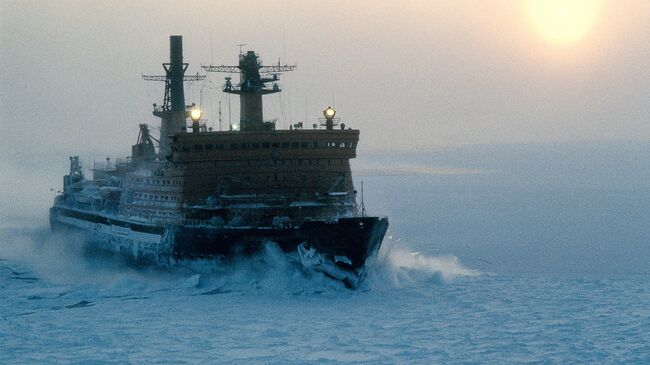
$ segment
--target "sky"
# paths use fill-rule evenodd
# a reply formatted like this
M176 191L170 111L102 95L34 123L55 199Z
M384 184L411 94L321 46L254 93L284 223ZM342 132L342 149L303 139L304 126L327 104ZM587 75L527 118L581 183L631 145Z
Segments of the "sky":
M278 118L279 127L304 120L310 126L329 104L336 108L344 123L362 132L360 151L412 151L471 144L535 144L582 141L644 141L650 139L650 1L579 1L578 15L568 23L590 22L576 40L566 42L554 40L541 29L530 1L200 1L0 1L0 121L2 125L0 148L3 158L22 159L29 153L83 154L89 151L125 156L136 141L138 123L159 124L151 114L152 103L162 103L163 83L142 81L141 74L162 74L161 64L169 59L169 35L182 35L190 75L201 71L200 64L236 64L240 44L259 53L265 65L280 62L297 65L296 71L282 75L283 94L265 97L265 118ZM221 100L224 125L238 118L238 101L220 92L224 74L209 74L207 81L186 87L186 103L196 102L206 111L207 123L218 129L217 106Z
M647 267L648 192L650 179L650 1L561 0L479 1L195 1L24 1L0 0L0 219L0 223L38 218L41 225L47 225L47 211L61 186L71 155L80 155L87 169L93 159L125 157L137 139L139 123L159 124L151 112L153 103L162 103L163 83L142 81L142 74L163 74L161 63L169 61L169 35L182 35L188 74L202 73L201 64L236 65L239 48L257 51L265 64L292 63L298 68L281 76L282 93L265 97L265 118L278 118L279 128L297 122L314 123L329 104L347 125L362 132L353 169L356 187L363 178L369 213L390 215L393 235L445 253L453 253L473 264L484 258L515 257L510 267L516 269L571 261L623 270L629 262L639 272ZM226 74L208 74L207 81L186 85L186 103L197 102L205 112L207 124L218 129L217 105L222 102L223 124L238 121L238 101L220 92ZM574 4L557 10L539 4Z

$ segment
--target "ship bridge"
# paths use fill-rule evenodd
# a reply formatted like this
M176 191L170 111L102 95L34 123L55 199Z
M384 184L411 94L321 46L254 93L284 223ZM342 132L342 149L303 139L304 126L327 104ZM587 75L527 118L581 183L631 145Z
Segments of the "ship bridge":
M201 202L209 196L225 194L248 194L267 193L280 194L297 199L312 199L334 193L353 199L354 191L349 160L356 157L356 149L359 138L359 130L318 130L278 130L270 132L218 132L184 133L174 135L171 162L183 169L186 202Z

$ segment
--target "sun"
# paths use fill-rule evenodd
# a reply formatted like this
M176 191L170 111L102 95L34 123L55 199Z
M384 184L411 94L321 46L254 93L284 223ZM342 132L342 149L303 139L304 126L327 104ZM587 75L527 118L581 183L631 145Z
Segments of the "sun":
M526 9L530 21L534 29L549 42L562 45L571 44L583 39L596 24L600 15L602 5L600 0L528 0L526 3Z

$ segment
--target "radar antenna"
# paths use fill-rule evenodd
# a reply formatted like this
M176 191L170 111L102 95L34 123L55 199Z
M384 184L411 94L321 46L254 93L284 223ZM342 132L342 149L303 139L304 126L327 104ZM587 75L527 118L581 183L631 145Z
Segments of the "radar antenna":
M169 75L169 63L162 63L168 75L142 75L143 80L148 81L160 81L165 82L165 87L163 104L160 108L164 111L171 111L172 107L172 99L171 95L172 81ZM183 75L183 82L203 81L206 77L205 75L201 75L198 73L195 75ZM183 71L185 71L188 65L187 63L183 63Z
M226 81L224 85L223 91L230 94L236 94L240 96L240 126L239 130L243 131L258 130L274 130L276 125L272 122L264 122L263 118L262 97L264 95L281 92L278 82L280 73L287 72L295 70L296 65L281 65L279 61L277 65L266 66L262 66L258 56L254 51L248 51L245 53L239 53L239 66L213 65L202 65L203 69L208 72L235 73L240 73L240 81L237 85L233 85L230 77L225 77ZM266 83L274 83L269 87Z
M239 47L239 54L241 55L243 52L243 47L247 45L243 43L242 43L235 45Z

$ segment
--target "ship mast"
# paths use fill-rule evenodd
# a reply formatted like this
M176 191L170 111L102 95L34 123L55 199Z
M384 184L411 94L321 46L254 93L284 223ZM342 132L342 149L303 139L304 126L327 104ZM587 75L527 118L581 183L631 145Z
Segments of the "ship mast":
M281 65L279 64L271 66L262 66L257 54L253 51L249 51L245 53L240 53L238 66L215 66L211 65L202 67L209 72L240 73L240 81L235 87L227 76L223 91L230 94L236 94L240 96L240 121L239 130L246 131L273 130L275 126L274 122L264 122L263 117L263 111L262 96L282 91L277 83L279 73L295 70L296 65ZM269 88L266 84L272 82L273 86ZM230 130L235 130L232 125Z
M161 64L165 71L165 75L143 75L143 79L149 81L165 81L165 88L163 105L159 107L155 103L153 114L161 119L161 130L159 148L159 152L161 156L167 156L170 152L170 136L181 131L185 128L188 114L184 96L184 81L199 81L205 79L205 76L200 74L186 76L185 74L188 64L183 62L182 36L170 36L170 62Z

